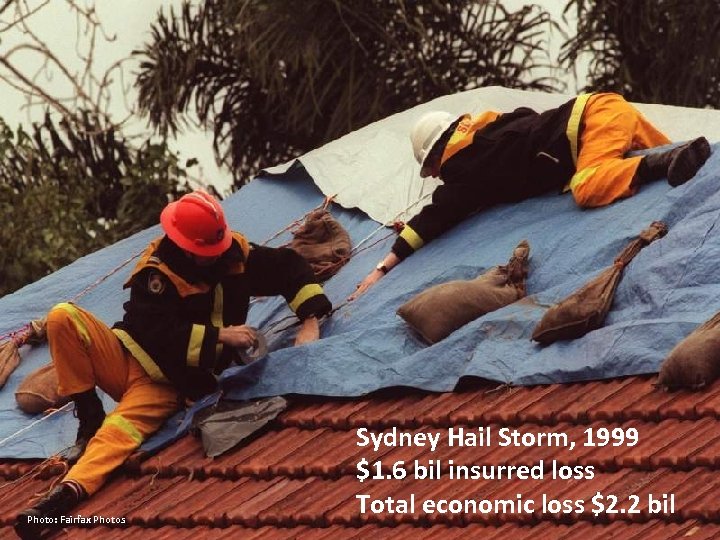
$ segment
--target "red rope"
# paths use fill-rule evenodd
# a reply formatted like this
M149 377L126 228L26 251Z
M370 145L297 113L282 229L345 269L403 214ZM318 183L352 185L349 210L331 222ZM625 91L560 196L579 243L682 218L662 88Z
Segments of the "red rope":
M75 302L113 275L119 271L142 254L145 248L117 266L108 273L86 287L70 299L69 302ZM17 347L24 345L32 334L32 325L27 323L18 329L17 329L0 336L0 343L8 339L12 340Z
M0 336L0 343L3 343L7 341L11 341L18 347L22 346L26 342L32 331L32 327L30 323L28 323L17 329L9 332Z
M147 248L144 248L117 266L113 269L107 274L103 276L98 279L93 283L75 295L69 302L74 302L95 288L100 284L123 268L135 259L139 257L145 250Z
M72 297L68 302L75 302L98 286L103 282L126 266L141 255L145 249L144 248L123 262ZM321 204L308 211L300 218L292 222L288 225L274 234L261 244L265 245L285 232L301 225L308 216L314 211L319 209L326 210L334 200L337 194L330 196L326 196ZM28 323L17 329L0 336L0 343L6 340L10 339L19 347L23 345L31 334L32 330L30 323ZM393 233L391 233L358 250L352 249L350 255L328 266L328 269L333 269L346 263L354 256L372 247L386 239ZM396 232L402 229L403 223L396 221L393 225L393 230Z

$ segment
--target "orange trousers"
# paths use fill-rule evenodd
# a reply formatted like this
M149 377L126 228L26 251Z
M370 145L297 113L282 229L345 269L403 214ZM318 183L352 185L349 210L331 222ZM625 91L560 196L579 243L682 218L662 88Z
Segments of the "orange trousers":
M628 151L650 148L667 144L671 142L663 133L658 130L636 109L621 96L616 94L595 94L588 99L582 118L583 130L581 134L576 171L570 182L570 188L577 204L582 207L594 207L607 205L619 199L633 195L636 190L631 185L642 156L624 158Z
M72 395L99 387L119 403L116 409L108 415L97 433L90 441L82 457L69 471L64 479L77 481L91 495L101 487L111 472L121 465L146 437L155 432L178 407L178 394L172 386L153 382L134 357L124 349L109 327L86 311L73 304L64 303L56 305L49 313L47 328L50 350L57 373L60 395Z

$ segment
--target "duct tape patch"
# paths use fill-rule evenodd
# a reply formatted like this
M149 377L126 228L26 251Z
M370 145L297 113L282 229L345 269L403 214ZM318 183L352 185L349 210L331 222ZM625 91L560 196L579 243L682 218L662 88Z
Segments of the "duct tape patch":
M247 365L265 356L268 353L266 337L260 331L256 330L256 339L255 343L252 347L245 349L237 349L238 356L240 357L242 364Z

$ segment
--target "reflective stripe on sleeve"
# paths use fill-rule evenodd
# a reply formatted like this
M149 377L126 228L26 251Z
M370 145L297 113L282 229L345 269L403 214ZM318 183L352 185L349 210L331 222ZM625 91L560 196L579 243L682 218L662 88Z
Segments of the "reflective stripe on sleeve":
M424 244L423 240L409 225L405 225L399 236L404 239L413 250L417 250L421 248Z
M224 291L221 283L216 285L214 292L213 310L211 314L211 321L213 325L218 328L224 328L224 320L223 316L224 310ZM219 341L216 343L215 358L219 359L222 352L224 344Z
M573 106L566 130L566 135L569 141L572 159L574 165L577 165L578 150L579 144L579 130L584 110L589 99L593 94L582 94L577 97Z
M309 284L302 287L298 292L293 299L289 304L289 306L293 312L297 312L300 306L309 299L315 296L324 294L322 287L318 284Z
M569 185L571 191L574 191L583 184L597 171L598 167L589 167L575 173L572 178Z
M205 325L193 324L189 340L187 354L187 365L196 367L199 366L201 349L205 334Z

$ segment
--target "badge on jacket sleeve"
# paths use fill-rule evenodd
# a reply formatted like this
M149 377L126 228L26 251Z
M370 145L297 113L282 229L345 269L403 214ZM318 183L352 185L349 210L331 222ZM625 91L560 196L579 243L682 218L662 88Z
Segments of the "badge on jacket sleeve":
M156 272L151 272L149 276L148 283L148 292L155 294L162 294L165 289L165 283L161 274Z

